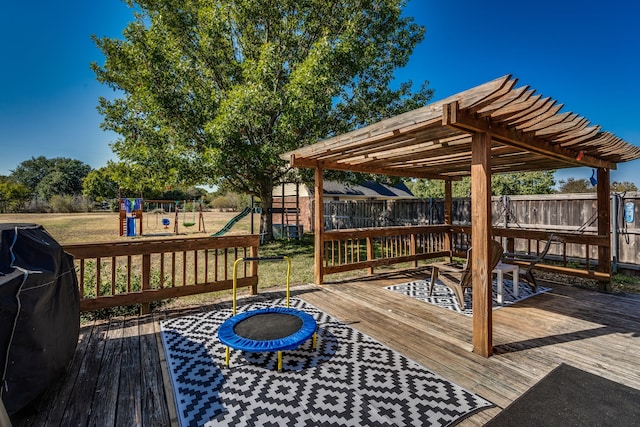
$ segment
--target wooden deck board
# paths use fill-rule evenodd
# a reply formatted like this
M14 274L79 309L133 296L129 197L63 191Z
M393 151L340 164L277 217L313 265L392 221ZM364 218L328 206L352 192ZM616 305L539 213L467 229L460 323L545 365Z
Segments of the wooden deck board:
M112 409L117 406L119 391L119 383L111 378L114 376L118 376L120 371L122 352L124 319L120 318L115 318L110 322L102 357L102 362L99 373L96 373L97 377L97 382L94 397L95 402L91 407L88 424L91 425L98 425L103 422L106 425L111 425L115 423L116 412Z
M138 317L129 319L123 331L123 337L121 363L119 371L119 390L117 404L118 412L117 410L116 425L142 425L141 398L142 400L142 360L140 352L140 343L138 325Z
M165 391L163 373L157 366L161 366L160 355L155 326L155 322L153 316L146 316L140 319L140 337L142 372L142 407L143 425L160 426L166 426L170 425L170 414L164 392ZM172 396L170 402L174 402Z
M93 399L97 385L96 380L100 372L100 368L103 362L104 351L108 341L110 323L102 323L93 327L89 342L84 355L83 362L80 366L67 407L58 407L54 404L53 409L63 413L62 419L60 425L88 425L89 416L93 408ZM119 328L122 324L118 319L114 319L113 325Z
M388 285L402 283L426 276L416 271L379 276L364 280L294 288L294 295L381 342L440 375L492 401L496 406L482 411L462 421L461 426L483 425L562 362L566 363L640 390L640 373L637 368L640 355L640 298L632 296L624 297L562 285L553 285L552 291L493 312L494 356L486 359L471 352L471 318L381 288ZM160 319L216 308L220 306L176 308L139 317L113 319L83 326L75 356L65 374L41 399L13 418L14 426L112 425L177 426L177 417L159 332ZM282 292L269 292L250 298L268 298L282 296Z

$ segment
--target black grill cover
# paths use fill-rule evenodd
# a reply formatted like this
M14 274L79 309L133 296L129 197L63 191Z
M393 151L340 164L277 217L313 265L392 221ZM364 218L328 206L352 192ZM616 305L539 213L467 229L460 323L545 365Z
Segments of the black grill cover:
M79 335L79 294L72 256L64 252L61 246L38 224L11 224L0 224L0 396L9 415L23 408L51 385L63 372L74 355Z

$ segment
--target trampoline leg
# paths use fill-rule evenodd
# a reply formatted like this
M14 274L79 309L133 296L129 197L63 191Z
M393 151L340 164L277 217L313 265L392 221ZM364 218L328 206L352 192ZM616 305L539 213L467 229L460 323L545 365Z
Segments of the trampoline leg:
M312 349L315 350L317 349L317 332L314 332L312 339Z
M283 368L282 357L282 351L278 351L277 353L278 361L278 372L282 372Z
M230 349L227 345L226 350L226 366L229 367L230 361Z

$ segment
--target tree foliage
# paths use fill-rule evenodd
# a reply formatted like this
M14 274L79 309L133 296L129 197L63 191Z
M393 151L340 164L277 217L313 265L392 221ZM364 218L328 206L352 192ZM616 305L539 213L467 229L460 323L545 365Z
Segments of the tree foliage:
M553 188L555 184L554 171L534 171L492 175L492 195L496 196L503 195L517 195L550 194L554 192ZM418 197L429 198L444 198L444 181L438 180L419 179L409 184L412 193ZM460 181L454 181L452 184L452 197L469 197L471 194L471 181L469 177L465 177Z
M258 196L266 209L271 206L273 186L287 174L286 164L279 157L282 153L335 134L344 132L425 104L432 95L425 82L414 94L410 81L391 89L395 69L406 64L413 49L423 38L424 28L401 14L405 0L222 0L129 0L140 12L124 32L124 39L94 38L107 59L103 66L92 65L98 79L119 92L114 100L100 99L99 111L104 115L103 128L115 131L121 137L111 146L121 159L144 167L149 176L166 179L173 183L225 185L237 192ZM266 233L271 233L268 217Z
M141 195L148 197L159 194L165 189L165 183L148 173L147 168L137 163L129 163L109 161L106 166L92 171L87 176L83 183L83 190L84 194L97 200L101 200L119 197L138 197Z
M596 192L597 188L590 183L588 179L577 179L570 177L565 180L561 180L559 183L559 193L587 193Z
M497 196L502 195L523 195L546 194L550 194L554 192L555 181L554 176L555 171L533 171L531 172L521 172L502 174L497 174L492 176L492 194Z
M24 207L31 195L31 190L26 185L18 183L13 178L5 176L0 176L0 213L14 212L18 212L24 209Z
M628 181L618 182L619 181L615 181L611 183L611 187L610 187L612 192L622 193L627 192L636 192L638 191L638 187L633 183Z
M207 193L205 189L185 186L171 186L168 181L159 180L147 174L145 169L137 164L128 164L109 161L105 167L93 170L89 173L83 182L83 194L97 201L103 201L120 197L137 197L141 196L148 199L177 200L188 200L199 199Z
M110 166L100 168L90 171L83 181L83 194L92 199L99 202L117 198L119 194L119 185L116 178L113 174Z
M82 181L91 170L90 166L84 163L79 160L61 157L49 159L43 156L38 156L22 162L12 171L10 176L17 182L26 186L33 193L37 194L41 199L48 200L54 195L78 195L82 193Z

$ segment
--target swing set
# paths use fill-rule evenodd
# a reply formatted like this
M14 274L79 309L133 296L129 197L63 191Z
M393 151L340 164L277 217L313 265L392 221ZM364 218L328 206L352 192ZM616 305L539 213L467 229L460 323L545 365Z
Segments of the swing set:
M206 232L203 211L202 200L181 201L179 200L145 200L141 198L130 199L126 198L121 198L120 203L120 235L134 236L139 235L143 235L143 213L146 218L145 230L155 231L153 234L146 233L145 235L162 235L173 234L169 229L171 222L170 216L174 212L173 229L173 233L179 234L179 225L181 222L184 227L193 227L197 223L199 232ZM196 222L196 209L198 212L198 219ZM182 213L182 221L180 221L180 213ZM190 203L190 210L186 209Z
M192 213L188 219L187 215L188 213L187 205L187 201L175 201L176 211L175 209L174 230L177 235L178 233L179 215L182 210L182 225L185 227L193 227L196 223L196 204L197 202L198 220L197 222L198 226L198 231L206 232L202 204L202 200L195 200L190 201L191 207L190 213Z
M164 232L155 232L156 235L164 235L171 234L169 227L171 224L171 215L175 209L175 205L174 201L166 200L145 200L144 203L145 207L146 225L146 230L159 230L164 229ZM154 221L149 218L153 215L156 219Z

